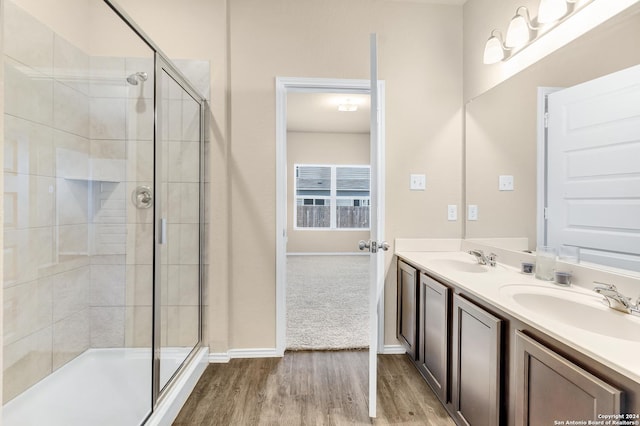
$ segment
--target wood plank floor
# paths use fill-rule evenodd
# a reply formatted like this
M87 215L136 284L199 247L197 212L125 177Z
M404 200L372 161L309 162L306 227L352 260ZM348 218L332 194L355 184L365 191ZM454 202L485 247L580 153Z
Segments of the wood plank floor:
M421 376L405 355L378 355L378 417L372 421L368 416L367 393L368 351L296 351L286 352L284 358L244 359L235 359L226 364L213 364L209 365L173 425L236 425L240 426L267 425L345 425L350 424L455 426L453 422Z

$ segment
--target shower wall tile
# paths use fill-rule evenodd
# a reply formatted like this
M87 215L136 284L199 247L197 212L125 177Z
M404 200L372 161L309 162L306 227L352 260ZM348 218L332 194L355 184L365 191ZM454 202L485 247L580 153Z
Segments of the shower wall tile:
M124 264L117 264L113 265L91 265L90 290L90 302L91 307L120 306L125 306L125 296L126 268Z
M199 182L199 150L200 148L198 142L168 142L168 178L170 182Z
M90 347L90 314L89 307L83 310L54 323L53 328L53 339L52 356L53 364L52 366L54 371L86 350Z
M153 141L154 121L153 100L140 96L127 99L127 138L148 141ZM129 90L137 90L141 96L143 94L142 89L136 89L141 86L134 86Z
M123 98L96 98L92 97L90 100L90 135L91 139L115 139L124 140L126 137L126 115L125 110L127 101Z
M203 96L207 99L210 99L210 87L211 81L210 77L211 69L210 62L201 60L174 60L174 62L180 70L189 80L200 93Z
M125 310L126 323L125 334L125 347L151 347L153 334L152 309L150 306L127 306Z
M13 343L5 344L3 348L3 403L7 402L52 372L52 327L49 326Z
M5 176L5 215L5 228L22 228L52 226L54 218L54 195L55 182L54 178L41 176L17 174L19 175L7 174Z
M199 270L198 265L168 265L168 280L170 284L168 287L168 296L167 303L170 307L172 305L179 306L197 306L199 301Z
M55 159L55 176L62 177L84 179L89 178L89 139L66 132L54 130L53 135L53 143Z
M50 76L44 75L33 69L18 63L8 58L5 58L5 114L11 115L29 120L34 122L51 126L53 122L53 81Z
M151 306L153 302L153 265L126 265L126 306Z
M6 288L4 292L3 313L4 317L4 330L3 343L6 345L15 342L28 336L51 325L52 309L52 280L49 276L38 280L33 281Z
M198 142L200 138L200 105L188 96L187 99L183 101L182 108L182 128L181 141Z
M124 337L125 331L125 309L123 305L120 307L93 307L90 309L91 317L91 348L112 347L123 347L125 341Z
M88 241L89 235L89 228L87 224L81 224L79 225L62 225L58 226L58 253L61 255L88 255L89 253Z
M67 318L87 309L89 305L89 297L91 273L90 267L87 266L53 276L53 321L56 322Z
M125 59L120 57L91 56L89 60L90 66L90 96L93 98L125 98L128 92L126 80L125 63Z
M89 135L89 99L87 95L75 89L56 81L54 84L54 127L59 130L62 130L75 135L87 138Z
M90 140L90 153L91 175L94 180L111 181L117 182L126 180L126 142L123 140Z
M57 189L56 200L58 223L60 225L86 225L89 219L89 182L82 180L73 180L57 178Z
M24 282L36 280L40 277L40 271L47 268L53 263L53 254L54 250L53 239L53 230L49 227L43 227L39 228L15 229L6 229L4 235L4 269L3 267L4 278L3 283L5 288Z
M13 173L47 176L54 176L53 151L53 130L49 127L16 117L9 115L5 115L4 120L5 127L4 172Z
M53 44L54 34L47 26L40 22L8 0L5 4L4 29L4 54L46 75L51 76L52 72L53 58Z
M53 54L54 52L53 61L54 67L53 72L54 78L58 81L82 93L87 96L89 95L89 56L84 52L63 38L56 34L54 37Z
M154 167L154 143L150 140L129 140L127 143L127 169L126 174L128 182L143 181L149 182L153 180Z
M137 224L127 224L127 264L151 265L153 261L153 254L154 228L153 224L148 224L141 223Z
M169 183L167 199L168 206L168 221L171 223L198 223L199 219L199 183Z
M167 332L167 346L192 346L196 344L198 340L198 318L199 312L198 307L184 306L169 306L167 309L167 319L168 323Z

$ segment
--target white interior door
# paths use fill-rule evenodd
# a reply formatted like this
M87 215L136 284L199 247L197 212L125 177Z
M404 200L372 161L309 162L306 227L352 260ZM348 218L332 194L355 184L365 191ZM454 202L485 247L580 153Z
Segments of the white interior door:
M561 244L580 247L582 259L612 266L640 271L640 68L640 67L635 66L549 95L548 144L548 244L557 247Z
M379 344L379 317L378 310L384 286L384 252L388 249L384 239L384 146L382 142L380 96L377 72L377 34L371 34L370 41L371 86L370 91L371 113L370 127L371 150L370 154L371 172L371 220L369 248L370 254L370 304L369 308L370 320L369 334L370 338L369 353L369 417L376 417L377 403L377 356Z

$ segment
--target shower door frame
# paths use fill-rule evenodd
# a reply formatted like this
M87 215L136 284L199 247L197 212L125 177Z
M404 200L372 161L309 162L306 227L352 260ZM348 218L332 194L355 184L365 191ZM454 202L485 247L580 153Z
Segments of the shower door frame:
M169 58L136 23L121 6L111 0L104 0L105 4L114 11L133 32L154 51L154 138L154 230L153 267L153 298L152 341L153 359L152 366L151 410L148 416L144 419L143 424L152 416L163 399L170 391L183 370L195 357L198 351L203 345L203 282L204 224L205 199L204 184L205 173L204 160L205 123L207 106L206 99L173 63ZM198 318L198 341L182 364L172 376L163 389L160 389L160 334L161 328L159 311L161 298L160 287L159 262L156 256L160 224L157 218L156 203L162 202L158 184L158 169L161 165L157 148L159 144L158 137L162 124L158 114L159 70L165 70L199 105L200 114L199 167L199 233L198 262L199 271Z
M154 224L155 228L154 237L153 272L153 345L152 405L155 409L172 387L183 368L189 364L203 344L203 290L204 216L204 138L205 102L197 91L171 62L159 52L155 51L154 102L154 190L155 194L154 213ZM162 143L168 143L160 138L162 126L161 101L163 93L161 87L162 73L166 73L171 78L199 105L199 181L198 202L199 206L198 259L198 340L180 366L172 375L163 388L161 382L160 370L161 366L161 340L162 332L161 328L162 320L161 316L162 296L161 288L162 276L162 265L159 254L161 245L166 244L166 218L161 217L160 210L157 206L165 202L162 198L162 176L169 171L162 169Z

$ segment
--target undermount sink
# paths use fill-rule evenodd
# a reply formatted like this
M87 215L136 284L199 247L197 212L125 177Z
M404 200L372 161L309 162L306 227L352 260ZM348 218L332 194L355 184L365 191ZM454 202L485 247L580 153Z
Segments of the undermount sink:
M470 259L468 262L466 261L454 259L437 259L432 262L434 266L440 266L453 269L460 272L478 273L487 272L488 270L487 266L475 263Z
M602 296L571 289L515 284L501 286L500 291L501 296L533 314L553 320L568 326L580 329L587 332L624 340L640 342L640 317L636 317L613 310L602 302Z

